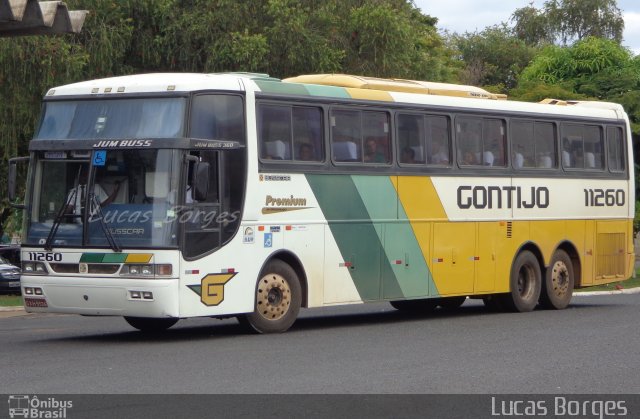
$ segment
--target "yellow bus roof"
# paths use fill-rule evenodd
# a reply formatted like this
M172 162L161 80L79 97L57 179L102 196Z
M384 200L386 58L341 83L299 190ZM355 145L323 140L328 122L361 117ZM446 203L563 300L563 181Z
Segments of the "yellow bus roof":
M500 100L506 100L506 95L491 93L481 88L473 86L444 83L398 79L387 79L341 74L319 74L315 75L303 75L284 79L282 82L312 84L363 89L387 91L458 97Z

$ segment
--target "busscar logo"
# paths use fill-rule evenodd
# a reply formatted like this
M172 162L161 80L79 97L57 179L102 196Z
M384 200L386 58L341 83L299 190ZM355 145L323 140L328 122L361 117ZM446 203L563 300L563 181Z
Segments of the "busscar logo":
M48 397L45 399L40 399L36 396L22 395L10 395L8 399L9 413L10 418L14 418L19 417L31 419L37 418L48 419L60 419L67 418L68 411L73 407L73 402L69 400L60 400L53 397Z

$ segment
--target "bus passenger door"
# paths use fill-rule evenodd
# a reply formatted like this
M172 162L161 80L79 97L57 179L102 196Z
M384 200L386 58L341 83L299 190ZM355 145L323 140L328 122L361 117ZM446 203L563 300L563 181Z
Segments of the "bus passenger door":
M431 263L434 281L440 295L458 295L468 293L473 293L474 283L476 231L476 222L447 222L447 223L434 223L433 255Z
M504 237L503 232L504 228L501 228L499 222L477 222L478 229L476 249L475 276L474 293L489 292L495 290L496 264L496 241L500 238Z

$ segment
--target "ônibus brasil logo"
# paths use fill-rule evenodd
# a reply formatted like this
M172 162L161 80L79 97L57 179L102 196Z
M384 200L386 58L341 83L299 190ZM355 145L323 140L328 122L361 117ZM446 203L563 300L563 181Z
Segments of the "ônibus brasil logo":
M37 396L19 395L10 395L8 399L9 415L12 419L18 417L32 419L36 418L41 419L62 419L67 417L67 411L73 407L73 402L68 400L59 400L54 397L50 397L41 400Z

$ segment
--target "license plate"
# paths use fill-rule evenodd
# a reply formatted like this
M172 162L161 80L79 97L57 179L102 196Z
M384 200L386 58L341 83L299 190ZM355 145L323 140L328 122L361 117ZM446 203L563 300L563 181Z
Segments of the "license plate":
M9 287L20 287L20 281L16 281L14 282L9 282Z
M37 307L44 308L48 307L46 300L37 298L24 298L24 302L26 307Z

